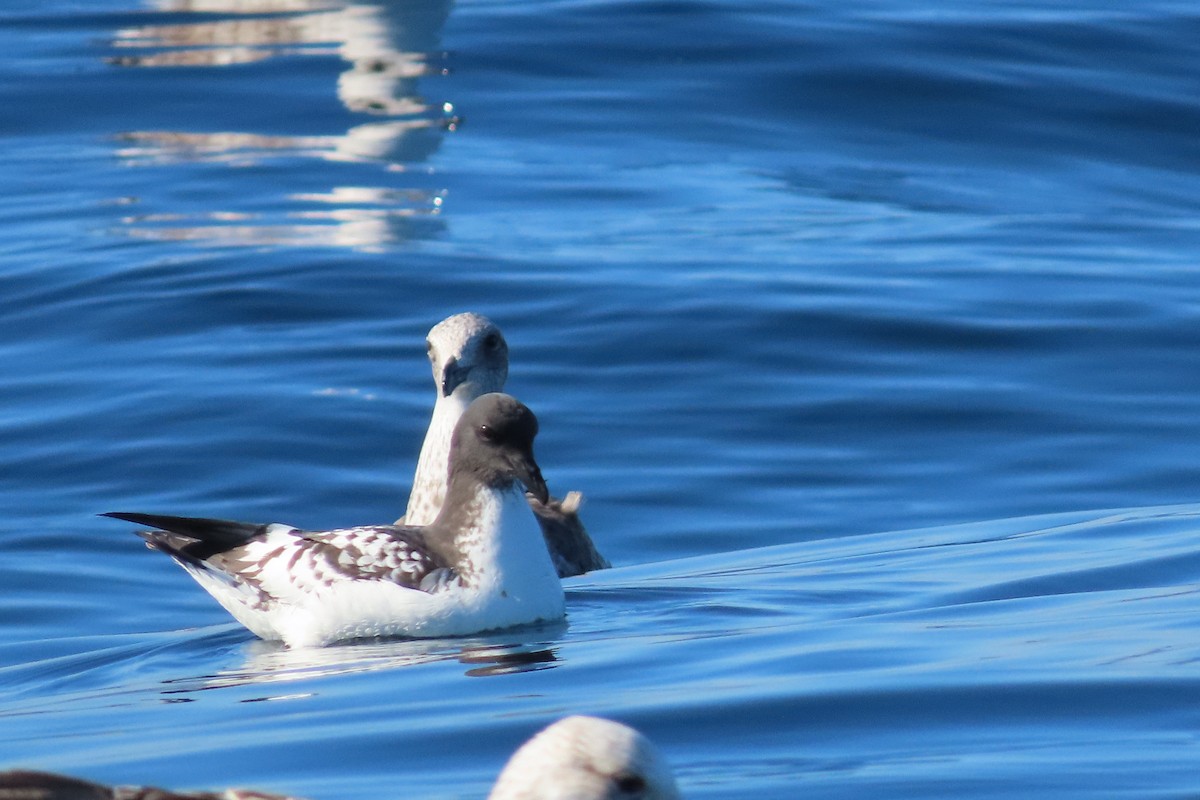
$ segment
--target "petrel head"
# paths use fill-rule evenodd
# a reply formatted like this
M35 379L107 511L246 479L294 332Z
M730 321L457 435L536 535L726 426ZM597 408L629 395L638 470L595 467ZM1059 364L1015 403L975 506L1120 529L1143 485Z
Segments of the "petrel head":
M489 486L510 485L514 480L519 482L542 503L549 502L548 490L533 455L533 442L538 430L538 420L527 407L509 395L489 392L471 403L457 424L451 440L450 467L452 475L461 470L468 470Z
M649 739L634 729L610 720L595 717L571 716L552 724L523 745L510 759L497 780L488 800L561 800L580 798L591 800L677 800L681 797L670 768Z
M427 348L439 397L449 397L456 393L467 403L483 394L502 390L507 377L508 365L508 346L500 330L488 318L478 314L468 312L450 316L433 327L427 337Z

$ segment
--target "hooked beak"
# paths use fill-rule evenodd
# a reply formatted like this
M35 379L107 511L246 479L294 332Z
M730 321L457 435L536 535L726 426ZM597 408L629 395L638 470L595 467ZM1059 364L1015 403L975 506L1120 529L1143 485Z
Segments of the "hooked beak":
M531 494L543 505L549 501L549 492L538 466L534 460L531 453L526 453L521 456L515 465L514 473L516 477L524 486L527 492Z
M459 386L467 380L470 370L468 367L461 366L455 358L451 358L446 363L442 371L441 393L443 397L449 397L454 391Z

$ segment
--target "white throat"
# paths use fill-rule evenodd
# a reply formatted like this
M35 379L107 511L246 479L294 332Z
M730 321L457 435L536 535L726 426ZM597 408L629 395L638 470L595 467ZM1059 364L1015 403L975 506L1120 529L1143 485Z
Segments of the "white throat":
M476 523L460 535L459 546L465 560L470 561L475 570L483 574L498 576L507 582L527 576L537 577L544 562L550 573L557 577L542 536L540 526L519 484L514 484L509 490L499 490L480 487L479 494L469 503Z
M481 489L470 503L475 523L459 535L458 543L464 561L461 576L465 585L472 586L482 596L507 609L514 619L557 619L564 613L562 585L544 542L539 524L520 486L516 484L508 490Z

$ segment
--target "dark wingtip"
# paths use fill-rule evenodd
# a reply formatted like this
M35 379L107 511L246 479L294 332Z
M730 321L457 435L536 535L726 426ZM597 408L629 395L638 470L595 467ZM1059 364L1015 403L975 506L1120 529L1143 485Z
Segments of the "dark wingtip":
M154 525L146 519L149 515L135 513L133 512L102 512L97 516L112 518L137 524Z
M178 553L191 559L201 560L244 544L254 537L264 532L268 526L264 525L226 520L126 512L107 512L102 515L158 530L150 532L138 532L153 549L159 549L174 555Z
M112 518L160 530L194 535L194 523L202 523L219 522L198 518L191 518L132 512L103 512L100 516Z

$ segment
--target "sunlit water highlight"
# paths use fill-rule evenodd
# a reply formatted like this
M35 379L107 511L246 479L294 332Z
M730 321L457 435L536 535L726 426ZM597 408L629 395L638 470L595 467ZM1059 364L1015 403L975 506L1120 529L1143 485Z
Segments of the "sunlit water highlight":
M1200 283L1198 278L1200 16L1187 4L1071 5L556 2L175 2L16 0L0 8L4 196L0 196L0 442L0 765L62 770L100 780L199 788L241 784L316 798L481 797L509 753L536 729L564 713L600 713L638 726L663 747L688 797L1198 797L1198 690ZM510 389L541 417L537 455L554 490L585 492L584 520L616 569L568 581L566 624L455 640L374 642L296 653L252 639L180 571L98 511L134 509L328 526L392 520L401 512L432 399L422 337L434 322L467 308L492 315L512 345Z

